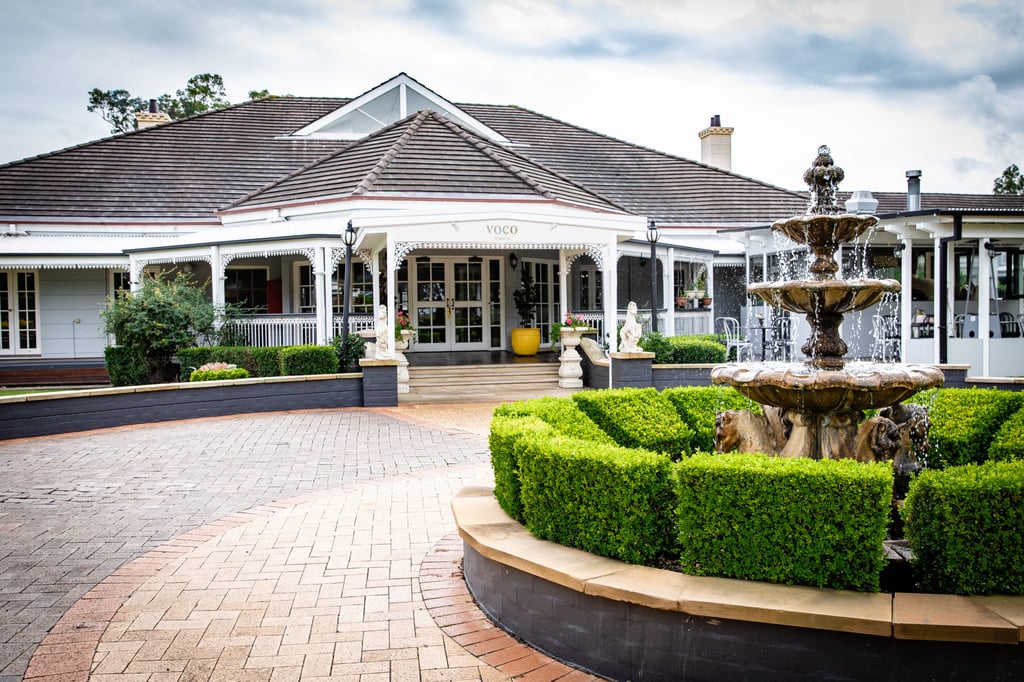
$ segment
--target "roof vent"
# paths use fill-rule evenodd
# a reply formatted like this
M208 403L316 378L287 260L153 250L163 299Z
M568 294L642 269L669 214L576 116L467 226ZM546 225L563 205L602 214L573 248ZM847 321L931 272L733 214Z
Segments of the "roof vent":
M908 187L907 192L906 211L917 211L921 210L921 190L920 179L922 174L922 170L908 170L906 173Z
M860 214L873 215L877 209L879 203L877 199L874 199L870 191L862 190L858 190L853 192L850 198L844 203L847 214Z
M731 170L731 137L735 128L721 126L721 117L716 114L711 117L709 126L700 132L698 136L701 140L701 162L727 171Z

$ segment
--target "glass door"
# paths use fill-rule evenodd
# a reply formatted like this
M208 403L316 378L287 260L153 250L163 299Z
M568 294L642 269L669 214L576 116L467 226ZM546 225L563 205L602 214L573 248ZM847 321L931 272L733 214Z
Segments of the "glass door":
M35 272L26 271L0 272L0 355L39 354L37 276Z
M410 350L419 351L483 350L490 347L489 318L490 309L484 295L488 288L489 273L485 269L485 261L478 257L457 258L432 256L416 258L410 269L410 286L413 323L416 329L416 343Z

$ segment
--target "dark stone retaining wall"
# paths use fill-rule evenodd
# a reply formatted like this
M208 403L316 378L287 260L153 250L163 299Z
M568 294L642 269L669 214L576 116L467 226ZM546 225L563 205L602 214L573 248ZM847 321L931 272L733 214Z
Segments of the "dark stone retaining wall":
M334 375L322 377L306 377L240 380L229 382L212 382L84 391L54 397L44 394L25 399L21 396L0 400L0 440L25 437L50 435L102 428L204 417L287 410L397 405L397 363L364 368L364 374Z
M464 544L464 573L469 588L481 609L502 628L553 657L614 680L673 681L764 680L802 682L806 680L907 682L911 680L1024 680L1024 645L979 644L914 640L703 617L587 595L482 556L468 542Z

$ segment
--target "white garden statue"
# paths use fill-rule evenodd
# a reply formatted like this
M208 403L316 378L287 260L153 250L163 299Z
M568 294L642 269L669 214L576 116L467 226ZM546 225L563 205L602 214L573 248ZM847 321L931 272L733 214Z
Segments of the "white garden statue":
M628 303L625 322L620 332L620 342L618 352L631 353L642 352L638 344L642 334L642 329L636 318L637 314L637 307L636 303L632 301Z
M394 352L392 342L391 332L388 323L388 314L386 305L380 305L378 310L377 323L375 330L376 338L376 346L375 359L381 360L394 358Z

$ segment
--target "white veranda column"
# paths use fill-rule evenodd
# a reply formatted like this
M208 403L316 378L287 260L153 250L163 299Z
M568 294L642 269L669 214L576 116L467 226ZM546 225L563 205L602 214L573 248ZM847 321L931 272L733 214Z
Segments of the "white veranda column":
M328 289L325 252L323 247L316 247L313 252L314 261L312 265L313 269L316 295L316 338L315 343L319 345L326 345L328 342L326 325L327 321L326 310L331 304Z
M616 246L614 242L605 246L601 265L604 300L605 333L608 346L610 352L616 352L618 344L617 323L617 257Z

